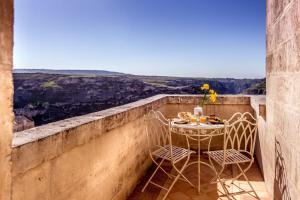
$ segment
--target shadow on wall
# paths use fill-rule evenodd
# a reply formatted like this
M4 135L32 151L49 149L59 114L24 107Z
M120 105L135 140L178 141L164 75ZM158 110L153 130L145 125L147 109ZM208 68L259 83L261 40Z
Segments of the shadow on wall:
M291 200L291 199L288 186L288 182L286 172L286 167L284 159L282 155L281 146L280 144L276 139L275 144L275 171L274 190L274 199L277 200Z

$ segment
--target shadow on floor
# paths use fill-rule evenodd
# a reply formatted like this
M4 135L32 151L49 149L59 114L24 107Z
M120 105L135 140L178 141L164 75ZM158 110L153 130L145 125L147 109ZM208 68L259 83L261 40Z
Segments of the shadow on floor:
M228 198L218 197L223 194L223 190L219 183L210 184L211 179L215 176L214 172L208 167L201 165L201 192L199 195L195 188L193 188L187 183L179 180L174 186L167 198L169 200L209 200L226 199ZM141 190L151 175L155 168L154 164L148 171L144 178L142 178L140 183L137 186L131 195L127 200L160 200L164 195L164 191L161 191L161 189L155 186L150 184L142 194ZM266 191L265 185L259 169L257 165L253 164L252 168L248 171L247 175L249 179L253 185L256 191L262 200L269 200L268 195ZM197 165L192 165L186 169L184 173L192 183L196 185L198 181L197 176ZM168 185L169 181L166 176L163 172L159 172L154 179L155 182L164 185ZM248 190L248 186L245 181L241 179L236 181L235 184L240 187L244 189ZM247 194L235 196L238 200L245 200L256 199ZM227 176L231 176L236 173L236 169L229 167L224 171ZM237 191L237 188L229 188L229 192L233 192ZM168 165L163 166L169 171L173 168ZM198 156L194 155L190 160L196 160ZM209 162L208 160L204 155L203 161Z

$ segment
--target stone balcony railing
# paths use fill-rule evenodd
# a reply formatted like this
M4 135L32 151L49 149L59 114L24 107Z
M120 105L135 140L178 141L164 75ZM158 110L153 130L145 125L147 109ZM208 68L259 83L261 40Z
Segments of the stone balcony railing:
M141 100L133 103L86 115L64 120L16 133L13 140L12 173L13 200L30 199L94 199L126 199L133 190L151 163L148 156L146 136L144 131L145 125L143 116L151 109L160 110L167 118L175 117L179 111L192 111L199 100L200 96L184 95L158 95L153 97ZM262 165L264 135L265 117L264 106L259 104L264 101L264 96L228 96L220 96L218 103L205 106L204 111L208 114L213 113L226 119L236 112L251 112L259 118L259 139L257 146L256 155L263 171L267 165Z

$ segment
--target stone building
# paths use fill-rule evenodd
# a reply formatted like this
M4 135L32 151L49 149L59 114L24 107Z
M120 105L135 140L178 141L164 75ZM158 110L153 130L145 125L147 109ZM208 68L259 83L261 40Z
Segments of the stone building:
M38 127L13 135L13 112L12 108L13 88L12 80L13 34L13 0L0 0L0 135L0 200L38 199L126 199L136 186L150 164L147 159L147 151L145 147L145 137L141 134L143 130L143 121L142 117L150 108L159 109L171 116L176 110L192 108L196 97L168 96L157 96L127 105ZM256 156L269 194L272 199L285 199L298 200L300 195L300 147L298 143L300 139L300 0L267 0L266 49L266 76L267 84L266 109L261 109L263 104L257 103L254 97L224 97L219 104L211 108L223 115L227 115L237 110L251 110L258 118L259 134L256 151ZM265 110L266 118L260 115L259 110Z

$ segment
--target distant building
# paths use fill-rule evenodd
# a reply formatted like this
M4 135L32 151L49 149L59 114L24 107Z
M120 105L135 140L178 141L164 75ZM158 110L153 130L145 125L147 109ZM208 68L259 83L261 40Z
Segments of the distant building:
M23 115L17 115L16 117L15 115L14 126L14 132L17 132L21 131L35 127L34 121Z

